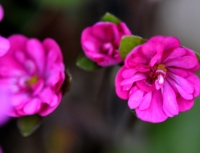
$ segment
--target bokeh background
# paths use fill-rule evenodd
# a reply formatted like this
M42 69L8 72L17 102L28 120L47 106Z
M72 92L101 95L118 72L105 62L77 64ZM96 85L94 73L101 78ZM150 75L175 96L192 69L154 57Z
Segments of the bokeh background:
M44 118L41 127L30 136L25 138L21 136L16 124L16 119L12 119L7 124L0 128L0 143L5 153L170 153L196 153L200 152L200 99L196 99L196 103L190 111L183 113L160 124L154 124L148 123L138 120L132 112L128 108L126 101L120 100L116 95L114 89L114 78L119 67L101 69L94 72L87 72L76 67L76 59L82 52L80 44L80 37L82 30L98 21L105 12L109 12L117 16L126 23L131 30L133 34L148 38L154 35L172 35L176 36L180 39L183 46L186 46L196 51L200 51L199 45L200 39L200 20L199 16L200 12L200 0L1 0L0 2L3 6L5 11L5 18L0 24L0 34L4 36L9 36L15 33L20 33L30 37L36 37L41 40L47 37L55 38L62 50L66 67L73 77L71 88L69 92L65 94L59 107L50 115Z

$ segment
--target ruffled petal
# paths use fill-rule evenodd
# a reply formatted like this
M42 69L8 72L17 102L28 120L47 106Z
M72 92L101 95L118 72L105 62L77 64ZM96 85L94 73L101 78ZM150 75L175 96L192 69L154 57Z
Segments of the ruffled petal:
M24 115L32 115L36 113L37 113L41 106L41 100L38 98L33 98L33 99L26 103L24 107L23 106Z
M57 92L57 94L53 96L53 99L51 103L52 103L52 106L47 105L49 104L43 103L41 109L39 113L39 115L44 116L48 115L49 114L54 111L61 101L61 100L62 95L60 91L58 94Z
M181 57L185 55L186 54L186 50L183 48L178 48L170 52L170 54L166 57L165 58L163 62L164 63L168 62L167 61L175 59L176 61L176 59Z
M177 98L177 103L179 108L179 112L184 112L191 109L194 104L194 99L190 100L187 100L183 98L180 96Z
M165 51L171 50L176 48L180 47L180 42L176 37L172 36L164 37L166 36L155 36L151 38L147 41L149 42L153 42L160 43L164 44Z
M115 89L116 93L120 98L124 99L128 99L128 95L130 87L128 90L123 90L123 87L120 85L122 81L124 78L122 77L122 73L126 70L125 66L122 66L120 70L118 72L115 79Z
M143 98L143 96L144 92L140 90L137 90L133 93L132 93L128 100L128 105L130 109L135 109L137 106L138 108L138 106Z
M147 77L147 75L143 73L135 73L132 77L125 79L122 80L120 84L121 86L129 84L132 84L137 81L146 79Z
M176 67L184 69L191 69L197 66L198 65L198 61L196 57L190 56L185 56L175 59L167 61L165 64L167 67Z
M175 115L177 115L179 111L176 98L176 95L173 89L167 81L166 81L164 85L162 94L163 96L163 109L167 116L172 117Z
M141 110L145 110L146 109L150 106L152 99L152 92L150 92L146 93L146 94L142 99L139 105L139 109Z
M166 120L167 119L167 115L164 113L163 108L163 101L161 93L161 92L159 89L157 92L157 90L152 93L152 100L150 105L147 109L143 110L141 110L138 108L136 108L136 111L137 117L141 119L142 120L154 123L162 122Z
M8 51L10 47L10 41L9 43L8 39L5 38L0 36L0 56L1 56L5 55Z
M45 58L45 54L44 47L43 48L42 44L39 40L35 39L30 39L27 43L27 51L29 55L36 64L39 70L39 71L41 75L44 71L44 64L47 62Z

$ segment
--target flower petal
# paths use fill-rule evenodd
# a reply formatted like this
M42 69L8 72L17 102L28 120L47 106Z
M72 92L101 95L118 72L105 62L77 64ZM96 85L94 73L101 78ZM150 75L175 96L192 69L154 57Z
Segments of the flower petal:
M197 66L198 65L198 61L197 58L196 58L192 56L184 56L182 57L168 61L164 64L168 67L176 67L186 69L191 69Z
M0 5L0 20L1 22L4 16L4 11L2 5Z
M132 77L125 79L120 83L121 86L129 84L132 84L137 81L146 79L147 78L146 74L142 73L135 73Z
M5 38L0 36L0 56L1 56L5 55L8 51L10 47L10 41L9 43L8 39Z
M194 104L194 99L190 100L187 100L183 98L180 96L177 98L177 101L179 109L180 112L184 112L190 109L191 109Z
M152 99L152 92L150 92L146 93L146 94L142 99L139 105L139 109L141 110L145 110L146 109L150 106Z
M147 109L143 110L141 110L138 108L136 108L136 111L137 117L141 119L142 120L154 123L162 122L166 120L167 119L167 115L164 113L163 108L163 101L162 97L161 92L160 90L157 90L152 93L152 100L150 105Z
M30 39L29 41L28 39L27 46L27 51L29 55L36 64L36 65L38 68L41 75L44 70L44 63L47 62L45 58L45 54L44 47L43 47L41 42L39 40L35 39Z
M120 85L124 78L123 79L122 74L126 69L125 65L124 67L123 65L120 70L118 72L115 78L115 89L116 93L120 98L124 99L128 99L128 92L130 91L126 90L123 90L123 87Z
M144 92L140 90L138 90L131 94L130 98L129 96L128 105L130 109L135 109L137 106L138 108L138 106L140 103L143 97Z
M170 52L170 54L166 57L165 58L163 62L164 63L168 62L167 61L175 59L176 61L176 59L181 57L185 55L186 53L186 49L184 48L178 48Z
M172 116L177 115L179 111L176 99L176 95L173 89L167 81L164 84L163 90L162 95L163 93L163 109L167 116L168 115L170 117L174 117Z
M56 94L58 95L54 95L52 103L53 106L51 108L48 104L44 103L43 104L39 113L39 115L44 116L48 115L49 114L54 111L59 104L61 100L62 95L60 91L59 93Z
M37 113L41 106L41 100L38 98L33 98L31 101L27 102L27 103L24 107L23 109L24 113L24 114L28 115L32 115L36 113Z

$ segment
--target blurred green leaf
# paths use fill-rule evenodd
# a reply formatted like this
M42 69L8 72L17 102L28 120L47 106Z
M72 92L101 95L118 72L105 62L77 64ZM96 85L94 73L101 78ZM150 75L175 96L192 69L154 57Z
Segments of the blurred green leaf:
M81 56L80 59L79 57L76 63L77 66L85 70L92 71L97 69L101 67L99 66L94 62L90 60L90 59L85 56Z
M195 53L200 63L200 54L196 52Z
M101 19L101 21L110 22L117 24L121 23L120 22L120 19L109 13L106 13Z
M126 55L135 47L139 45L144 43L145 41L146 43L146 40L138 36L126 36L122 38L120 44L119 50L121 58L124 59L125 59Z
M56 7L62 8L63 7L72 7L80 5L80 4L84 2L80 0L37 0L37 2L43 4L45 6L50 6L55 8Z
M42 121L42 117L38 115L32 115L30 116L26 116L18 118L17 123L19 129L21 133L24 137L26 137L32 134L40 125Z

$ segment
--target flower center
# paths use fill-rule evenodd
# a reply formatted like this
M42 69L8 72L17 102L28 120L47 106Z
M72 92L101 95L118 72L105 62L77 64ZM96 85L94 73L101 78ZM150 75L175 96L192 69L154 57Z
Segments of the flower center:
M38 76L34 76L32 77L28 80L26 82L27 85L30 86L31 86L37 83L39 79Z
M164 84L165 79L167 72L167 70L164 64L157 64L159 65L155 65L151 70L149 74L149 75L151 79L151 83L154 83L157 90L159 90Z

